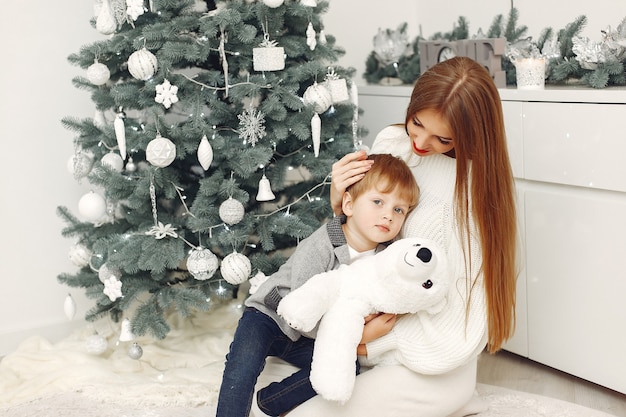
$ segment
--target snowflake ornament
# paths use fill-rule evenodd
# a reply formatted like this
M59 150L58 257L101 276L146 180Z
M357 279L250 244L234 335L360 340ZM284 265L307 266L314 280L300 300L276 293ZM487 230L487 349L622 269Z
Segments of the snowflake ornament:
M117 299L122 297L121 286L122 288L122 281L118 280L116 276L112 275L103 281L104 287L103 293L109 297L112 302Z
M254 109L245 110L242 114L238 115L240 128L239 133L239 137L243 139L245 143L249 143L254 147L259 140L266 136L265 125L265 117L263 113Z
M166 109L170 108L172 104L178 102L177 91L178 93L178 87L172 84L165 78L163 84L156 85L156 92L155 101L163 105Z
M153 226L149 231L145 232L146 235L152 235L158 240L162 239L168 236L170 236L175 238L179 237L175 230L177 230L169 224L164 225L160 220L157 225Z

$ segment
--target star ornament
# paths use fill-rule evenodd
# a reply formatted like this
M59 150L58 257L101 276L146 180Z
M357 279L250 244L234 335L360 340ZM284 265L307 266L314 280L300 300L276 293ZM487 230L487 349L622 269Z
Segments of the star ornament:
M155 101L163 105L166 109L170 108L172 104L178 102L177 91L178 93L178 87L172 84L166 79L164 79L164 83L156 85L155 89L156 91Z
M158 222L158 224L152 227L149 231L145 232L146 235L151 235L155 237L155 238L159 240L169 236L172 237L177 238L178 234L176 233L176 229L169 224L164 225L162 222Z

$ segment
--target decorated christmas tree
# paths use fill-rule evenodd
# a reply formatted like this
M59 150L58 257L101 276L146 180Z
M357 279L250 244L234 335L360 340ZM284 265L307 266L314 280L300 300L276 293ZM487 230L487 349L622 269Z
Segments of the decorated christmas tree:
M334 65L343 52L325 32L321 16L329 8L325 0L234 0L211 2L181 0L95 0L93 28L103 34L103 40L84 46L68 60L84 71L73 80L76 87L90 92L94 105L94 118L64 118L64 126L75 133L75 151L67 165L77 181L86 182L94 189L78 200L78 214L63 206L57 212L68 224L63 233L77 241L68 252L78 271L58 275L60 283L83 289L95 304L85 316L90 321L109 316L116 323L129 323L133 334L164 338L170 330L169 316L174 313L186 317L203 313L247 288L242 284L252 277L257 281L277 270L297 243L332 216L328 200L331 164L358 144L356 89L350 78L355 70Z

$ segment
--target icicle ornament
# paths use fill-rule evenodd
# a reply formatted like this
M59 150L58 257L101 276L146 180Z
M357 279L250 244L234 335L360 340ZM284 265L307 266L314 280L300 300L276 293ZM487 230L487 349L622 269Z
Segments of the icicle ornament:
M315 113L311 120L311 129L313 146L314 152L314 156L317 157L319 156L319 152L321 140L321 119L317 113Z
M309 47L311 51L315 50L317 44L316 37L316 32L311 22L309 22L306 31L306 35L307 39L306 42Z
M68 294L65 299L64 304L64 312L68 320L72 320L74 318L76 311L76 304L71 294Z
M125 116L123 112L120 111L116 116L114 123L114 129L117 143L121 158L125 160L127 155L126 152L126 144L125 125L124 120Z

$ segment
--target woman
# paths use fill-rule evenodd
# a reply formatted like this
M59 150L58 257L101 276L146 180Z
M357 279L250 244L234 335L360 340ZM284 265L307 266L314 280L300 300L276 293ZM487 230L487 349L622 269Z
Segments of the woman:
M371 152L395 154L408 163L421 189L420 203L404 223L403 236L420 236L438 241L447 251L455 285L451 286L446 309L434 316L410 315L399 317L383 314L367 323L359 353L373 368L358 376L352 398L344 405L328 402L318 395L290 412L289 417L318 416L387 416L438 417L467 415L481 410L481 404L472 398L476 382L477 357L486 346L493 354L513 334L515 318L516 244L517 239L514 185L506 144L502 110L498 92L489 73L475 61L464 57L456 57L433 66L416 81L408 107L404 126L391 126L379 132ZM346 187L359 180L371 165L362 151L346 155L333 166L331 199L335 213L340 211L339 199Z

